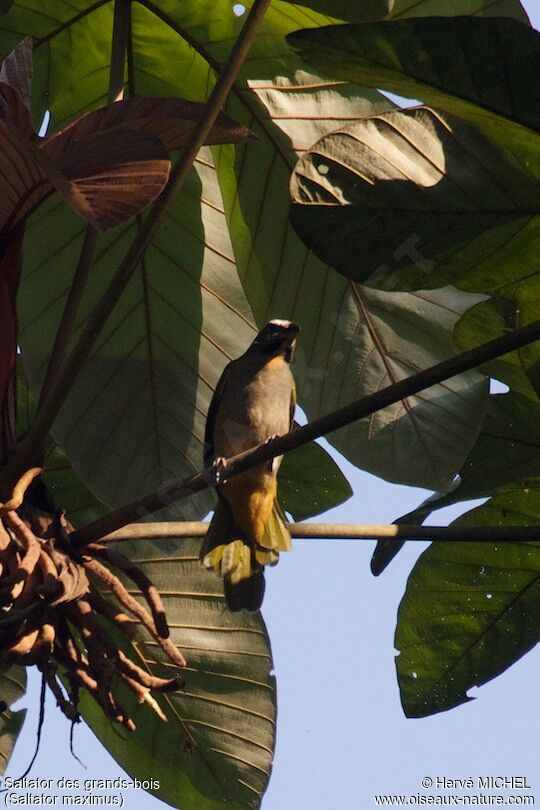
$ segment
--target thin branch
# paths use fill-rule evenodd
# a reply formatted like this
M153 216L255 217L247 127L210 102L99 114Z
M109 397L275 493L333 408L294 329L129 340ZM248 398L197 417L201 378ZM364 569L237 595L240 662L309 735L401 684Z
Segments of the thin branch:
M82 247L72 283L68 293L43 382L38 407L38 412L58 381L67 353L69 342L89 273L93 265L98 239L98 232L88 224L86 229ZM107 104L109 105L123 98L126 56L131 24L131 0L115 0Z
M535 541L540 540L540 525L532 526L432 526L405 524L339 524L317 523L287 523L292 538L315 539L348 539L371 540L390 539L428 541L441 540L455 542L474 542ZM130 524L102 538L102 542L124 541L144 539L154 539L202 537L206 534L209 522L167 522Z
M108 94L107 101L109 105L123 98L124 92L126 59L131 29L131 0L115 0L110 65Z
M311 441L352 423L456 375L472 369L488 361L528 344L540 338L540 319L531 324L440 363L317 419L284 435L227 459L220 470L220 476L223 481L240 472L304 445ZM159 490L111 513L70 534L70 538L78 547L105 536L129 523L135 522L173 502L215 485L211 468L192 476L165 486Z
M138 236L134 239L124 258L117 269L108 287L90 314L77 343L67 360L54 388L47 396L28 434L19 446L14 466L27 466L42 444L77 378L80 368L88 357L100 333L142 257L168 213L170 207L187 177L198 153L208 136L245 59L271 0L255 0L228 60L209 97L205 114L193 131L188 145L172 171L168 184L151 209Z
M85 229L85 234L77 266L66 300L56 335L41 389L38 407L39 412L52 389L57 383L67 352L69 341L90 270L93 264L98 238L98 232L89 225Z

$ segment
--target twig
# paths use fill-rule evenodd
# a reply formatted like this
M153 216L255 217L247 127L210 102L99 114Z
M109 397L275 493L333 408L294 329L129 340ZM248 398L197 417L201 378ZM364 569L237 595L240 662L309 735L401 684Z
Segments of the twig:
M123 98L124 91L126 59L131 27L131 6L132 0L115 0L111 49L111 54L107 103L111 104Z
M18 778L22 780L25 778L30 771L38 755L41 741L42 732L45 716L45 703L46 681L45 675L42 671L42 675L39 704L39 715L37 732L36 737L36 745L34 753L30 762L23 774Z
M474 542L535 541L540 540L540 525L528 526L434 526L403 524L336 524L314 523L288 523L287 526L292 537L306 539L339 539L372 540L387 539L424 541L429 540L439 540L459 542ZM209 522L167 522L130 524L102 538L101 542L127 541L137 539L152 539L201 537L206 534Z
M94 307L76 344L66 361L55 386L45 399L33 425L19 446L13 464L14 470L28 464L28 460L36 457L36 448L40 448L79 373L80 368L88 357L105 323L109 317L144 253L167 215L170 207L187 177L197 154L208 136L245 59L269 4L271 0L255 0L228 60L209 97L204 116L195 128L184 152L172 171L167 186L152 207L140 232L134 240L116 271L107 289Z
M88 224L86 229L77 267L70 287L56 335L42 386L38 407L40 409L59 377L67 352L69 342L89 273L92 267L98 240L98 232ZM131 18L131 0L115 0L107 104L112 104L123 97L125 65Z
M57 680L56 676L57 666L52 662L46 662L41 669L48 685L56 699L57 705L65 716L73 723L80 722L80 717L75 703L65 696L61 686Z
M540 320L442 362L319 418L286 434L227 459L220 470L221 480L225 480L240 472L304 445L312 441L448 379L532 342L540 338ZM83 546L172 503L215 484L211 469L206 469L197 474L167 486L111 513L70 534L70 538L76 546Z
M70 338L88 276L93 264L98 238L98 232L88 224L85 231L84 239L75 273L67 297L57 331L42 385L38 407L38 413L49 394L57 382L66 356Z

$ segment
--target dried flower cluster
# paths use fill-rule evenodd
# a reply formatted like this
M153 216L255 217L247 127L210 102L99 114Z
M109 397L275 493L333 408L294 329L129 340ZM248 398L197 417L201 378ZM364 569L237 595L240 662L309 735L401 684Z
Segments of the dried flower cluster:
M167 719L151 693L177 690L182 687L182 678L163 679L153 675L129 658L115 643L107 629L112 623L129 640L135 621L140 623L176 666L185 667L185 659L170 639L166 618L160 596L142 570L121 554L95 542L82 549L71 548L68 537L68 525L62 512L52 517L24 503L25 491L41 470L34 468L22 477L8 502L0 506L0 669L5 670L14 664L38 667L55 695L59 707L72 722L79 721L78 698L80 689L86 689L98 703L107 717L133 731L136 724L120 704L114 689L120 680L134 692L139 702L147 702L162 719ZM121 572L136 585L146 599L148 610L133 597L112 569ZM70 686L64 689L60 677Z

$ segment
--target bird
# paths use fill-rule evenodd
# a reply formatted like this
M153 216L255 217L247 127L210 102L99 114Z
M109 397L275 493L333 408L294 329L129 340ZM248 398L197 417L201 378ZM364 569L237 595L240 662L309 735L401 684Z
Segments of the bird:
M212 466L217 484L218 502L212 519L201 546L200 561L205 568L211 569L223 578L226 602L230 611L257 611L261 607L265 589L264 566L277 564L280 552L289 551L292 545L284 514L277 500L277 476L282 456L254 466L219 484L219 465L227 458L287 432L292 428L296 399L295 385L291 367L300 326L290 321L273 319L264 326L244 353L226 366L218 382L208 410L205 432L204 462L206 467Z

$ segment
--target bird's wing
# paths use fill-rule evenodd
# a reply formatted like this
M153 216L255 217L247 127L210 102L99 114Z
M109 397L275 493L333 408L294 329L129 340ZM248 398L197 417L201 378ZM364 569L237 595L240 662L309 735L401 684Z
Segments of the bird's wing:
M216 386L208 411L205 429L204 444L204 463L206 467L215 460L214 441L214 430L216 417L222 398L223 394L228 382L231 364L229 363L225 368Z

